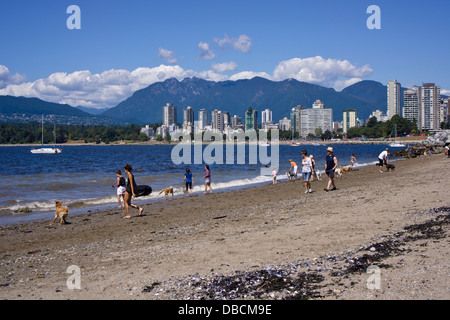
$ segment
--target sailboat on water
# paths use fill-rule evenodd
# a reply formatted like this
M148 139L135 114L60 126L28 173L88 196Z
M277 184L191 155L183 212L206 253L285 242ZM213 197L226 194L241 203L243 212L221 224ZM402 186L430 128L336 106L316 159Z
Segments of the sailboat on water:
M407 146L401 143L396 142L397 134L397 124L394 124L394 139L392 144L390 144L390 147L405 147Z
M44 144L44 137L43 139L44 133L44 118L42 114L42 139L42 147L38 149L33 149L32 148L31 153L36 154L57 154L62 152L62 150L58 148L56 148L56 127L54 124L54 129L53 133L54 137L54 146L52 147L45 147Z

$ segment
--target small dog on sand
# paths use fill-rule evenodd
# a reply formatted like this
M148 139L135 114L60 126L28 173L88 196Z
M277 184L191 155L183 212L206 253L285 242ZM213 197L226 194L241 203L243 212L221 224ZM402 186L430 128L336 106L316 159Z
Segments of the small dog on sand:
M341 173L343 174L348 173L352 170L351 167L344 167L342 168L341 169Z
M58 218L60 219L59 223L60 225L68 223L65 220L68 214L69 214L68 209L67 207L63 207L61 202L59 201L55 202L56 208L55 216L52 222L52 225L56 220Z
M391 171L395 171L395 165L389 164L384 165L386 166L387 170L388 171L393 170Z
M292 174L290 173L292 172L286 172L286 175L289 181L297 180L296 179L296 175Z
M335 176L336 175L340 177L342 176L342 173L341 168L336 168L335 172Z
M167 188L166 188L162 190L161 190L159 194L165 193L164 194L166 198L167 196L170 195L173 197L174 193L173 192L173 187L171 186Z

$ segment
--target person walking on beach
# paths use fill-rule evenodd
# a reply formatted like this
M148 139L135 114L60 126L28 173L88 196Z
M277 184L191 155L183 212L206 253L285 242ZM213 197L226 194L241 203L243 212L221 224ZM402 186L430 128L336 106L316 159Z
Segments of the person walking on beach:
M132 217L130 215L129 208L130 206L134 208L139 210L139 215L142 215L143 211L143 209L136 205L131 203L131 201L132 197L136 197L135 192L135 190L137 186L136 182L132 173L132 169L131 165L127 164L124 168L126 175L127 173L126 184L126 189L124 198L125 204L126 214L124 218L124 219L128 219Z
M211 180L211 176L210 169L208 165L205 165L205 170L206 170L204 178L205 180L205 189L204 194L207 194L207 189L209 185L210 193L212 193Z
M314 181L314 177L316 177L316 180L319 180L316 173L315 168L315 161L313 155L308 156L310 157L311 161L311 176L310 180L311 182Z
M297 175L298 167L296 163L291 159L289 161L291 165L290 172L290 174L294 181L295 179L296 181Z
M353 170L353 167L356 162L356 158L354 154L353 153L350 160L351 162L351 167Z
M303 151L302 152L302 158L303 156L302 163L302 174L305 185L305 190L306 188L305 194L308 193L312 193L310 180L312 171L312 165L311 158L307 156L307 151L305 150Z
M116 173L117 177L117 183L111 187L113 187L113 188L117 187L117 195L119 206L122 210L123 208L122 203L123 200L123 202L125 206L124 195L126 188L126 183L125 179L122 175L120 170L119 169ZM122 199L122 201L121 202L121 197Z
M191 197L193 194L192 188L193 182L193 175L189 169L186 169L186 173L184 175L184 180L186 188L186 196L189 196L189 188L191 192Z
M336 190L336 187L334 181L335 171L338 165L338 161L336 156L335 156L333 152L334 152L332 147L328 147L327 150L327 154L325 164L325 172L329 178L327 188L324 189L326 192ZM330 189L332 185L333 189Z
M380 155L378 157L378 161L379 161L378 165L380 168L380 173L383 173L383 165L386 164L386 165L389 164L388 156L390 153L390 149L386 148L386 150L380 153Z

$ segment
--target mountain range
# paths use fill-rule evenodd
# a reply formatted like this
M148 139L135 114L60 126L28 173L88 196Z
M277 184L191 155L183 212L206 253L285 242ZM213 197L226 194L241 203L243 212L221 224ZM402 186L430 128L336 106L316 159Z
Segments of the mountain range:
M387 87L376 81L362 81L344 89L340 92L324 87L291 79L278 82L271 81L264 78L256 77L249 80L245 80L214 82L198 78L187 78L181 81L173 78L162 82L156 83L138 91L115 107L107 110L102 115L113 118L123 117L146 123L163 122L163 106L170 102L177 107L177 121L182 123L183 109L189 106L193 107L195 112L203 108L209 111L216 109L230 112L230 116L237 115L243 117L246 110L250 107L259 111L269 108L272 112L274 121L290 116L291 109L299 104L310 109L318 98L324 103L326 108L332 108L334 121L342 121L342 111L349 108L356 109L359 118L364 119L369 117L371 113L377 109L386 111Z
M290 116L291 109L299 104L311 109L313 103L319 99L325 104L325 108L332 108L334 121L342 121L342 112L349 108L357 110L357 116L361 119L367 119L373 111L378 110L386 111L387 97L387 87L379 82L367 80L362 81L348 87L339 92L334 89L290 79L278 82L258 77L247 80L227 81L216 82L197 78L186 78L180 82L174 78L161 82L155 83L143 89L139 90L116 106L98 114L93 110L80 107L75 108L68 105L48 102L35 98L0 96L0 121L32 121L39 120L42 114L54 116L61 123L84 124L125 124L134 123L139 125L152 123L163 123L163 106L170 102L177 107L177 117L180 124L183 119L183 109L189 106L193 106L196 119L198 110L203 108L209 111L216 109L229 112L231 116L236 115L244 117L245 112L249 107L261 111L267 108L272 111L274 121Z
M7 122L7 121L24 122L41 121L43 114L44 116L44 121L50 121L57 124L95 125L116 125L124 122L114 119L99 115L94 115L83 111L79 109L66 104L61 104L49 102L36 98L32 98L8 96L0 96L0 121Z

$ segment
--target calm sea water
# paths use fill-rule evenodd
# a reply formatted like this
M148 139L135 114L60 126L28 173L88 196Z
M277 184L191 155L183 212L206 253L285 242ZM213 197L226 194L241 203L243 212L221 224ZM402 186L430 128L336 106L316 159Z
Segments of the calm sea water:
M204 164L174 164L171 156L174 145L143 146L139 145L112 146L64 146L62 154L31 154L31 147L0 147L0 157L3 161L3 169L0 173L4 185L0 190L0 224L5 224L38 219L50 219L54 213L54 202L58 200L70 208L71 214L85 213L89 210L118 207L116 192L111 186L117 182L115 172L119 169L124 172L123 167L128 163L133 167L137 185L150 185L154 192L149 196L136 199L132 202L143 203L164 199L164 195L158 195L158 191L169 186L174 186L176 195L182 195L184 190L184 171L188 166L194 175L194 193L202 194L204 189ZM279 145L280 166L279 171L280 180L285 179L284 173L288 171L290 166L288 160L292 159L298 163L301 162L301 151L306 150L313 155L318 168L323 171L324 162L327 146L333 146L341 166L349 165L351 154L355 154L357 161L356 167L376 164L378 153L385 149L387 145L342 145L314 146L306 145L295 147L288 145ZM235 149L235 158L233 164L210 164L213 191L220 192L271 182L271 176L261 176L260 171L264 166L259 159L257 164L249 164L249 147L246 146L245 164L237 164L237 149ZM26 208L31 209L30 213L21 213L17 211ZM226 151L224 146L223 155L223 162L225 162ZM190 162L194 162L193 154Z

